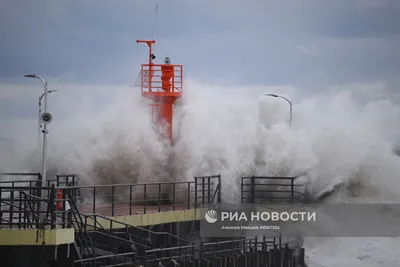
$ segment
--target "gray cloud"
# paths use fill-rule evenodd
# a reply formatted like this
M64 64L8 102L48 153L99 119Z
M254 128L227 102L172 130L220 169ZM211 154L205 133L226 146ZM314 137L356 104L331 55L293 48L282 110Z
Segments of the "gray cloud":
M212 82L236 84L260 83L308 86L348 82L391 81L400 70L397 50L399 46L400 4L395 1L322 1L308 0L292 2L286 1L188 1L176 0L167 4L160 2L155 35L157 40L156 53L160 60L168 54L175 62L184 63L187 76ZM0 6L0 35L2 39L0 43L0 80L18 80L23 73L32 71L70 83L105 84L133 84L138 71L138 65L146 60L146 48L135 43L136 39L151 38L156 1L38 1L1 1Z

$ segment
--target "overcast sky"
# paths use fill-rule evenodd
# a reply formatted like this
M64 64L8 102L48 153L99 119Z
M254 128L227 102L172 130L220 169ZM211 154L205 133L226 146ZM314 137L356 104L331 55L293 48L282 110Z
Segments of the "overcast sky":
M156 55L160 60L169 55L174 62L184 64L189 77L227 83L231 80L235 83L298 84L367 82L379 80L394 81L400 70L400 2L380 0L337 0L333 1L313 0L288 1L254 0L176 0L160 1L154 34L153 27L156 1L132 0L79 0L57 1L1 0L0 5L0 59L1 63L0 72L2 81L19 82L22 73L34 71L44 76L62 79L68 82L94 84L133 84L137 76L138 64L146 59L146 48L135 43L136 39L157 38Z
M36 105L32 99L20 100L19 105L27 108L15 109L16 103L10 102L11 91L22 85L40 87L39 83L22 78L23 74L34 72L46 78L50 84L67 90L70 86L131 86L135 83L141 63L146 61L147 50L145 46L136 44L136 39L151 39L154 34L157 43L155 53L160 63L166 55L171 57L172 62L184 64L186 78L218 85L285 85L301 88L306 95L324 87L339 84L383 84L394 91L399 90L400 78L400 0L337 0L333 1L313 0L169 0L158 1L142 0L70 0L66 1L42 0L0 0L0 100L2 116L22 117L29 113L35 115ZM154 31L155 6L159 2L159 7Z

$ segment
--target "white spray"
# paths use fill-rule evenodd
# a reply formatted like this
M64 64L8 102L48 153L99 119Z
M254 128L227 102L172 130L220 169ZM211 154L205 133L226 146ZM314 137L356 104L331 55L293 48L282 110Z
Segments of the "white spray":
M331 201L349 201L353 198L383 202L399 200L399 186L400 158L392 153L399 140L399 124L400 114L398 106L386 99L355 101L361 98L350 91L340 91L302 99L296 92L273 88L224 88L187 83L184 96L176 107L174 126L175 144L172 149L158 140L152 128L147 104L136 89L112 89L102 91L107 98L104 108L94 111L86 107L103 106L97 103L82 101L58 123L51 124L49 163L50 168L59 172L79 174L85 183L131 183L162 180L191 180L196 175L222 174L223 200L229 202L238 202L241 175L294 175L306 173L304 178L309 186L308 191L316 196L331 189L336 185L357 185L356 196L344 191ZM28 154L20 149L10 164L11 155L2 152L3 164L11 167L6 171L15 171L29 161L34 169L39 160L35 152L22 161L20 154ZM288 127L289 108L286 102L262 96L265 92L283 94L293 101L293 128ZM23 133L16 133L13 139L24 138ZM167 159L173 154L172 162ZM32 124L32 134L36 130Z

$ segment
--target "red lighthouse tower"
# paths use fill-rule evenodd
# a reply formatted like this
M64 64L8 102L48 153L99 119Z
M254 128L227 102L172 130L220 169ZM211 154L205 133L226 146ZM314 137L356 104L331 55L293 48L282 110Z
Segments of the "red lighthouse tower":
M142 96L150 99L154 102L150 105L152 112L152 120L154 124L162 129L162 136L167 139L172 143L172 131L173 109L173 104L181 95L183 87L182 70L182 65L171 64L170 59L166 57L163 64L154 64L153 61L156 58L152 52L152 45L155 44L155 40L137 40L137 43L146 43L149 49L148 62L149 63L141 65L140 78L140 84Z

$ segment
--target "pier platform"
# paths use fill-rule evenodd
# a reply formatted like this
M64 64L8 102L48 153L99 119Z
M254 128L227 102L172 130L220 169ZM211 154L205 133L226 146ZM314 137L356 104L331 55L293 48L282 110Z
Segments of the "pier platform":
M30 179L0 181L0 255L8 267L21 267L30 262L32 267L57 266L91 266L95 267L128 266L169 266L176 263L185 266L208 266L223 267L227 261L240 265L247 261L247 267L272 266L272 262L281 263L286 267L304 266L304 248L289 248L287 243L280 238L273 237L235 238L226 241L190 243L201 219L201 208L221 203L221 179L220 175L196 177L191 181L159 182L141 184L79 185L77 175L58 175L42 184L40 174L31 174ZM266 182L270 177L242 177L242 203L257 203L272 191L263 188L270 185ZM280 183L280 189L273 189L274 194L286 194L289 201L295 199L294 178L278 180L289 182L284 184ZM29 255L29 259L17 258L21 253ZM182 232L179 228L188 228Z

